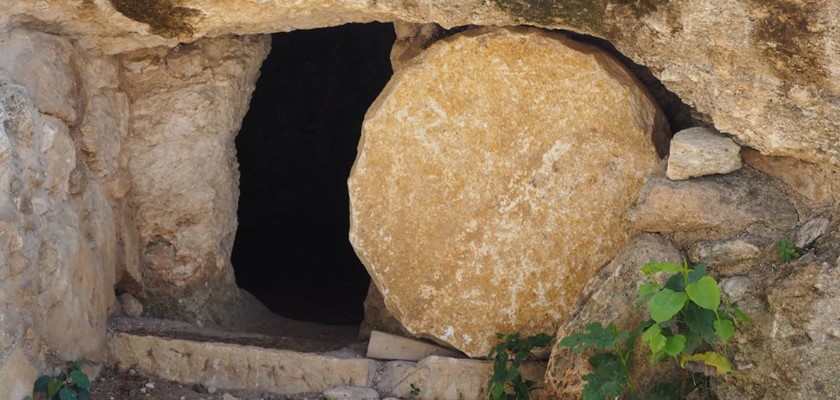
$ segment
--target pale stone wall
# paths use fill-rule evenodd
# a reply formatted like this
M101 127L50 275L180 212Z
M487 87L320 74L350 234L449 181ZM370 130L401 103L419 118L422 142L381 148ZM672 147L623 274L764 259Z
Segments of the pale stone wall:
M120 57L123 74L123 84L129 96L132 115L129 135L125 143L131 188L128 194L140 236L140 253L146 302L151 314L201 323L225 323L224 307L238 298L230 258L235 235L239 177L234 139L246 111L261 64L269 49L269 38L265 36L209 38L172 49L158 48L128 53Z
M63 360L85 357L95 361L105 361L105 319L114 306L114 288L124 270L118 263L126 259L124 248L133 238L124 234L125 218L114 214L124 198L120 171L121 141L126 136L128 112L125 95L119 90L115 64L111 59L93 57L66 38L21 30L0 33L0 179L0 340L0 398L20 398L29 391L37 372L43 368L48 354Z

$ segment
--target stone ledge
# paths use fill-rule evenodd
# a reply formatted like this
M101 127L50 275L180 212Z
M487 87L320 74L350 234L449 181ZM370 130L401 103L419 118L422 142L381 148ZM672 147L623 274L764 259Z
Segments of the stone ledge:
M381 394L409 398L412 383L421 390L418 400L487 399L486 384L494 366L489 361L430 356L416 363L403 361L383 362L357 357L335 357L314 353L306 353L213 342L204 342L120 333L115 333L109 340L110 363L122 369L134 366L161 378L185 384L199 383L226 389L258 389L286 395L307 392L322 392L337 387L372 387ZM525 378L537 381L541 387L546 367L539 363L529 363L521 367ZM549 398L545 390L536 389L531 397L538 400Z

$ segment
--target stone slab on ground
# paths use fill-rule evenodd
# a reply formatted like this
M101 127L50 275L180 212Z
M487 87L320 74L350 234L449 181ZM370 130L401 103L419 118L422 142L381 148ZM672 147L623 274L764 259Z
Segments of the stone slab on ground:
M376 359L391 360L419 361L431 355L458 358L463 357L463 354L441 346L417 340L377 331L372 331L368 346L367 357Z
M204 342L120 333L110 336L109 348L110 358L109 363L121 371L133 365L136 370L185 385L200 384L220 390L256 390L286 395L316 392L320 393L339 387L371 388L384 395L410 399L413 385L421 390L417 400L482 400L487 398L486 384L493 371L493 363L488 361L431 356L417 362L401 361L379 362L341 351L328 354L344 354L335 356L212 342ZM544 363L526 361L521 368L524 378L534 380L541 388L545 372ZM531 399L549 399L545 391L539 388L532 393Z
M231 389L260 389L283 394L291 394L303 392L320 392L339 386L368 386L377 364L371 360L356 358L339 358L310 353L304 353L219 343L194 341L117 333L109 341L110 363L122 368L132 365L166 379L184 383L201 383L205 385Z

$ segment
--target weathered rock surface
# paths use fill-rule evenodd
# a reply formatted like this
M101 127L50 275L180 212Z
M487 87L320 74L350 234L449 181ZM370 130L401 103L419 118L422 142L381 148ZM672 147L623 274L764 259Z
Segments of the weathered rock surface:
M268 52L269 39L263 36L222 38L202 41L172 49L161 48L127 54L121 56L125 88L129 95L132 114L129 136L124 148L130 154L127 165L132 185L128 197L133 205L140 241L141 263L148 311L153 315L205 323L223 323L227 317L219 306L235 301L237 296L230 259L235 233L238 192L238 175L234 139L246 111L262 61Z
M379 400L379 396L377 392L370 388L348 387L340 387L328 390L324 392L324 397L328 400Z
M633 330L637 324L646 319L645 310L635 309L638 287L648 280L640 270L641 266L649 262L663 262L682 263L680 251L672 243L660 236L652 234L641 234L628 243L609 264L604 267L589 282L582 292L581 301L574 313L574 317L561 325L556 333L557 342L570 334L585 331L585 326L596 321L606 325L612 322L624 330ZM566 348L555 346L550 357L546 373L546 381L554 398L567 399L580 399L584 383L581 377L593 371L588 362L591 352L574 355ZM641 390L647 388L653 383L651 378L667 374L668 367L660 368L653 374L647 363L646 347L641 346L641 351L637 351L634 360L635 369L633 379Z
M835 250L826 252L823 257L788 264L769 271L765 270L752 274L748 280L753 283L736 305L744 310L751 319L751 323L736 331L734 344L730 346L737 371L716 381L715 393L723 400L748 399L801 399L820 398L827 399L840 397L840 383L836 378L837 365L840 361L840 331L837 324L840 314L840 268L835 261L838 254Z
M4 353L4 357L0 358L0 390L0 398L9 399L23 399L27 396L32 394L32 384L38 376L38 372L25 354L22 349L7 349Z
M384 393L390 393L400 398L406 399L411 397L411 384L420 389L419 400L451 400L470 399L479 400L488 398L487 387L487 381L493 373L493 366L491 362L465 359L460 359L432 356L415 363L397 361L385 363L383 370L375 379L375 387ZM542 384L545 371L544 365L537 362L525 362L521 367L520 371L524 379L534 380L537 384L537 388L531 392L530 398L536 400L547 400L552 398Z
M679 233L690 240L727 238L752 227L760 231L782 232L795 226L798 221L798 215L793 205L780 190L774 187L770 179L752 170L743 169L735 173L712 177L697 178L690 181L671 181L663 177L652 178L647 183L640 197L638 205L629 212L628 217L634 227L642 231L670 233Z
M335 387L348 386L366 387L376 366L375 361L358 358L340 358L308 353L300 353L284 350L263 349L222 343L202 342L146 336L139 336L121 333L115 335L109 342L109 361L121 368L127 368L132 365L166 379L184 383L200 383L204 385L230 389L258 388L282 394L290 394L308 392L322 392Z
M778 179L785 183L797 193L819 206L825 207L835 205L840 201L840 169L827 165L819 165L789 157L781 157L765 156L752 149L743 149L742 155L744 162L751 167L763 173Z
M120 247L113 208L120 202L105 189L112 175L93 168L105 154L119 154L119 141L126 130L113 120L125 120L127 113L116 79L116 70L108 68L110 60L96 58L76 46L69 38L17 30L12 32L0 32L0 122L0 322L0 398L20 398L21 382L31 391L32 376L46 367L46 353L62 360L84 357L97 362L104 360L106 317L114 307L115 264ZM84 136L94 136L98 139L84 143ZM98 112L107 107L107 113Z
M710 119L718 130L737 136L740 141L767 154L784 155L812 161L840 164L840 134L832 122L840 119L834 100L840 93L838 59L840 5L830 0L799 2L788 0L775 2L694 0L679 2L632 2L613 0L578 2L568 8L540 0L502 0L430 1L380 0L372 3L355 0L316 0L304 2L267 2L216 0L155 1L153 6L122 0L93 2L84 0L45 3L32 0L19 0L0 3L0 27L33 24L43 29L79 36L82 45L113 54L135 49L163 45L171 47L206 36L262 33L332 26L350 22L401 21L438 24L446 28L471 25L529 25L583 32L608 39L624 54L649 68L675 93Z
M484 356L495 341L494 332L521 332L524 336L545 331L566 318L586 281L631 237L623 218L644 181L659 166L651 137L663 138L667 124L647 95L617 62L596 48L576 43L562 36L524 29L488 29L457 35L435 44L397 73L369 111L363 129L359 155L349 180L351 204L351 242L384 296L389 310L413 333L447 343L473 356Z
M359 330L359 336L364 339L369 338L372 331L376 330L406 337L414 337L387 309L385 305L385 300L380 292L373 282L371 282L368 292L364 302L364 319Z
M715 174L724 174L738 170L742 165L739 146L730 138L704 127L694 127L677 132L671 140L666 175L670 180L683 180L691 178Z
M751 260L755 260L759 258L761 254L761 249L754 244L742 239L728 239L720 241L703 241L695 243L689 248L688 255L690 260L694 263L702 263L707 265L717 272L722 267L729 266Z

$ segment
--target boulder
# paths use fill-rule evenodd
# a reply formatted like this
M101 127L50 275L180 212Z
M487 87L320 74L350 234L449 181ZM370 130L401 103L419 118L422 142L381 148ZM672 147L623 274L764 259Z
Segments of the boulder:
M636 206L629 212L628 217L634 227L645 232L678 233L686 241L724 239L754 228L755 232L770 231L766 235L774 236L795 226L799 217L792 203L779 188L773 185L771 179L753 170L743 169L733 174L699 178L688 181L671 181L663 176L658 176L648 181Z
M495 341L495 332L519 332L524 336L548 331L568 318L585 284L633 235L624 217L646 179L659 167L654 142L663 143L668 132L662 114L644 90L618 62L598 48L574 42L561 35L530 29L492 28L465 32L438 42L397 71L366 116L357 159L350 176L351 222L350 240L383 295L388 310L414 334L440 341L474 356L485 356Z
M604 267L587 284L573 318L561 324L556 334L558 342L568 335L586 330L586 325L597 322L606 325L614 323L621 329L632 331L638 324L646 319L646 310L636 308L637 288L648 280L641 271L641 266L649 262L661 262L682 263L680 251L665 238L654 234L641 234L628 243L609 264ZM546 369L546 381L554 398L565 399L580 399L584 383L581 377L593 371L588 362L591 352L573 355L567 347L554 346ZM667 376L669 369L666 365L657 367L655 374L647 364L647 345L639 345L633 359L635 367L632 377L639 389L649 389L656 381L656 377Z
M670 180L684 180L689 178L715 174L724 174L738 170L742 165L740 154L740 147L730 138L705 127L694 127L677 132L671 140L666 175Z

